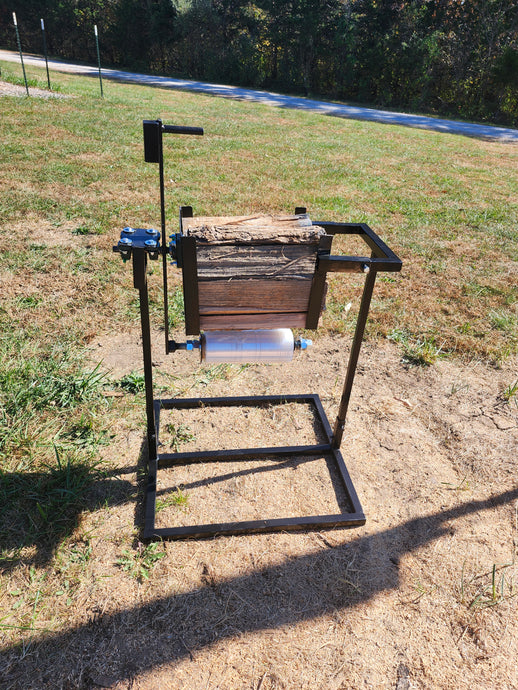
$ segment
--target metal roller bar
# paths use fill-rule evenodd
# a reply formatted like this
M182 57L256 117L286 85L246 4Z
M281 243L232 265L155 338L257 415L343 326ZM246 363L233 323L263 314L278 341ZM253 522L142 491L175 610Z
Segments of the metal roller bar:
M210 363L218 363L231 362L235 363L256 362L264 362L275 363L292 361L295 347L295 341L291 329L285 328L273 329L236 331L208 331L201 336L201 360Z

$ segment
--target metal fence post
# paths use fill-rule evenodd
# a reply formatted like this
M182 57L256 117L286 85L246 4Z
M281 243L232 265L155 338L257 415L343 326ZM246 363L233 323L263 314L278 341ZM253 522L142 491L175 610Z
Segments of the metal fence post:
M16 33L18 47L20 55L21 62L24 79L27 96L29 96L29 92L26 74L23 59L22 49L21 44L17 21L16 14L15 12L12 13L13 21Z
M48 64L48 60L47 49L45 29L44 20L42 17L40 20L41 21L41 25L43 40L43 46L46 65L47 80L48 84L48 89L51 90L50 78Z
M103 89L102 78L101 67L100 54L98 34L98 30L97 25L94 25L94 29L96 45L98 63L99 77L100 84L101 98L103 98Z

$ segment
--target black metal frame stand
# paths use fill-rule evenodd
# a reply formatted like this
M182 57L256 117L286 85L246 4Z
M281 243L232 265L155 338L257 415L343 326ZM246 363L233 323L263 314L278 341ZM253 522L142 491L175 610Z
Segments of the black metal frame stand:
M202 135L202 128L165 125L157 121L144 121L144 139L145 161L159 164L161 231L125 228L115 249L125 260L132 259L134 284L139 293L145 384L148 452L148 475L143 539L176 539L277 531L359 526L365 523L365 516L339 448L344 431L348 406L377 273L401 271L402 262L366 224L314 221L327 233L320 241L308 308L306 328L317 328L325 288L326 276L329 272L365 273L365 282L342 395L336 420L332 429L317 394L213 398L169 399L154 399L147 273L147 260L161 258L163 263L165 354L190 347L169 340L168 321L167 255L175 256L183 272L186 325L186 334L199 334L198 287L194 239L182 234L182 218L192 216L192 208L183 206L180 212L180 232L168 248L166 241L162 133ZM350 509L337 514L193 525L170 528L156 528L157 475L160 469L193 463L224 462L282 457L331 458L345 492ZM304 403L311 406L322 427L326 443L303 446L273 447L158 454L160 410L211 407L259 406L282 404L287 402ZM358 235L370 249L370 256L353 256L331 255L332 237L339 234ZM294 214L304 214L306 209L297 207Z
M327 443L302 446L272 447L163 454L159 454L149 467L149 478L146 497L146 509L144 538L156 538L171 539L188 537L195 538L220 535L231 535L264 532L357 526L365 523L365 516L340 451L333 447L332 431L318 395L304 395L248 396L241 397L176 399L155 401L156 432L158 436L160 409L190 409L202 407L257 406L282 404L293 402L310 404L327 438ZM195 525L170 528L155 528L156 481L159 469L186 464L202 462L234 462L242 460L294 457L300 456L314 457L331 456L351 507L350 512L323 515Z

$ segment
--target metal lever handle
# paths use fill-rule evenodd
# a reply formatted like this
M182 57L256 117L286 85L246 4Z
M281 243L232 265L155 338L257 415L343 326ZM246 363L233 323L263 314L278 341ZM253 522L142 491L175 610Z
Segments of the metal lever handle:
M203 128L199 127L180 126L174 125L166 125L162 124L162 131L166 133L180 134L189 135L203 135L204 133Z

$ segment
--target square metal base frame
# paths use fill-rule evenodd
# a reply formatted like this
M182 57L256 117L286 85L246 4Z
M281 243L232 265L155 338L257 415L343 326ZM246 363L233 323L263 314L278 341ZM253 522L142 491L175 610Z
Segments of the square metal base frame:
M311 406L327 440L326 444L222 450L158 454L156 458L150 458L146 498L144 539L173 539L196 538L268 532L356 527L365 524L365 516L340 450L334 447L332 430L318 395L290 395L227 397L154 400L155 427L158 446L160 410L214 407L225 407L278 405L290 402L304 403ZM165 468L194 463L217 462L235 462L243 460L299 456L325 456L331 458L352 511L343 513L246 521L216 523L163 528L155 527L158 470Z

